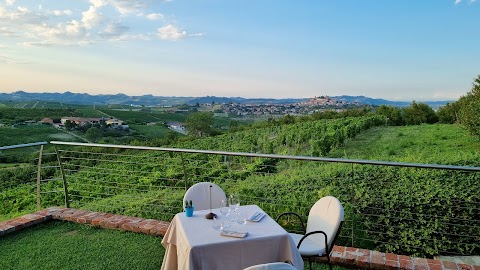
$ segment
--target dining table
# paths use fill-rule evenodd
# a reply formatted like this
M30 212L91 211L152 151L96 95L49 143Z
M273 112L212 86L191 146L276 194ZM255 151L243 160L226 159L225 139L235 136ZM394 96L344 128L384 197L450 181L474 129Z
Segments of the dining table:
M248 221L244 224L233 223L232 227L227 230L246 233L245 237L241 238L224 236L220 231L213 228L212 223L215 221L204 216L212 211L220 219L227 219L217 208L210 210L194 211L192 217L187 217L185 212L177 213L171 222L164 237L161 242L165 251L161 270L202 270L213 270L217 269L240 270L253 265L274 262L289 262L298 269L303 269L303 260L292 238L276 221L266 214L258 222ZM248 217L257 212L265 213L258 205L244 205L235 210Z

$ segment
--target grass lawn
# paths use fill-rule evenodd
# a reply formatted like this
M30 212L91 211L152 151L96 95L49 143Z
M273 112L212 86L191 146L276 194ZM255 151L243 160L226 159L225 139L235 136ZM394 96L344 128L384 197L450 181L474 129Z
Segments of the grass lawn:
M126 269L137 269L141 270L154 269L160 269L165 250L161 244L161 238L135 233L104 229L68 222L54 221L37 225L23 230L19 232L0 237L0 269L4 270L17 269L27 270L56 269L68 270L73 269L100 269L104 270L113 269L117 270ZM329 269L327 264L314 263L314 270L325 270ZM335 270L345 270L349 268L334 266ZM305 262L305 269L308 269L308 262Z
M464 129L458 125L435 124L433 125L399 126L400 127L377 127L363 132L353 139L349 140L343 147L333 151L328 155L331 157L361 159L407 162L422 163L431 163L467 166L479 166L480 162L480 143Z
M88 269L160 269L164 252L161 242L161 238L128 232L102 229L68 222L55 221L37 225L19 232L0 237L0 269L4 270L11 269Z

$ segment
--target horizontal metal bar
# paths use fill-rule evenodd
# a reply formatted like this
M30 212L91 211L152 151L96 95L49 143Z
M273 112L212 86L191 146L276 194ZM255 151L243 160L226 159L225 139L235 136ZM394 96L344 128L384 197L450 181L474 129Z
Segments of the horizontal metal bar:
M65 191L63 190L55 190L51 191L47 191L39 192L42 194L57 193L62 193Z
M0 147L0 150L14 149L19 148L29 147L42 145L46 145L49 143L45 142L37 142L35 143L21 144L8 146L4 146Z
M46 182L55 181L64 180L61 178L49 178L45 179L43 179L39 180L42 182Z
M144 150L165 151L172 152L195 153L220 155L237 156L252 157L267 158L314 161L338 163L369 165L375 165L399 167L424 168L431 169L452 170L471 171L480 172L480 167L444 165L436 164L425 164L401 162L394 162L370 160L361 160L351 159L333 158L297 156L270 154L263 154L239 152L216 151L206 150L185 149L175 148L150 147L142 146L115 145L111 144L81 143L55 141L50 141L51 144L59 145L80 146L100 147L105 148L130 149Z

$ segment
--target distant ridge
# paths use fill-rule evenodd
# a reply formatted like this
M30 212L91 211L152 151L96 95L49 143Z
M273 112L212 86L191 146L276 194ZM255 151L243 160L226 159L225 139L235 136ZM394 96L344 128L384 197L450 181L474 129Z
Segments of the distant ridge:
M224 103L259 104L290 104L302 102L309 100L309 98L298 99L298 98L277 99L271 98L253 98L231 97L218 97L214 96L198 97L179 97L146 95L138 96L130 96L123 94L92 95L85 93L73 93L68 91L63 93L30 93L23 91L17 91L12 93L0 93L0 101L5 102L20 102L41 101L60 102L68 104L89 105L109 105L113 104L143 106L172 106L184 104L194 105L198 103L202 104L207 103L215 103L219 104ZM400 106L398 107L408 106L412 102L402 101L391 101L383 99L378 99L361 96L351 96L344 95L340 96L330 96L331 99L353 103L355 102L361 104L378 106L381 105ZM442 106L453 101L420 101L434 107Z
M332 96L331 98L333 99L346 101L351 103L356 102L363 104L373 105L376 106L385 105L401 107L405 107L410 105L413 101L408 102L406 101L392 101L383 99L379 99L371 98L363 96L351 96L343 95L341 96ZM447 100L443 101L417 101L420 103L425 103L433 107L443 106L447 104L448 103L454 102L454 100Z

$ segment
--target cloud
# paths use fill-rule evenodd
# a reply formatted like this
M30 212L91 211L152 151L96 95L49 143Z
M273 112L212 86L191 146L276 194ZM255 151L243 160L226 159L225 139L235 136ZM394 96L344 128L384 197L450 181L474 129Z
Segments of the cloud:
M0 4L0 37L19 38L18 45L29 47L74 46L83 46L106 41L114 41L137 40L148 41L154 39L158 39L175 41L191 37L202 37L204 33L189 33L173 23L167 24L162 27L156 26L154 21L165 21L166 17L162 13L150 11L149 6L153 0L84 0L88 7L82 10L65 8L66 9L49 9L45 2L35 4L31 6L17 6L17 0L4 0L11 5ZM141 32L143 28L134 28L130 25L125 24L125 22L134 22L134 20L141 20L158 30ZM169 2L166 0L154 0L161 2Z
M97 11L97 7L93 6L89 6L89 10L82 12L82 22L85 27L85 28L89 29L93 28L97 26L102 22L103 18L103 14Z
M206 35L203 33L196 33L194 34L189 34L189 37L202 37Z
M188 34L186 31L179 28L171 24L169 24L165 26L157 29L157 35L160 39L165 40L175 41L189 37L200 37L204 36L204 33L200 33Z
M51 12L53 13L51 14L54 14L56 16L70 16L72 15L72 11L70 10L55 10Z
M7 6L12 6L15 2L17 0L7 0L5 1Z
M0 27L0 35L8 37L20 37L17 33L11 30L6 27L2 27L1 29Z
M126 38L125 34L129 31L129 27L122 25L121 24L117 22L118 23L114 23L107 25L100 33L99 31L99 36L105 39L116 40L120 40Z
M4 8L0 6L0 19L2 19L5 21L9 22L13 22L18 25L21 24L40 24L46 20L47 16L38 13L32 12L26 7L19 6L15 9L12 11L8 11L4 9Z
M145 17L150 20L163 20L164 18L164 16L162 14L158 13L152 13L145 16Z
M106 2L103 0L90 0L90 2L93 6L98 8L106 5Z
M186 31L182 30L179 28L171 24L169 24L165 26L157 29L157 35L163 40L167 40L176 41L185 38L187 35Z
M457 92L454 90L450 91L440 91L433 94L433 99L438 100L456 100L462 96L465 93Z
M139 12L147 7L147 4L145 0L107 0L109 4L116 8L119 13L123 15L130 14L138 14Z
M462 0L455 0L454 4L457 5L461 4L462 2ZM468 0L468 4L470 5L476 2L476 0Z

